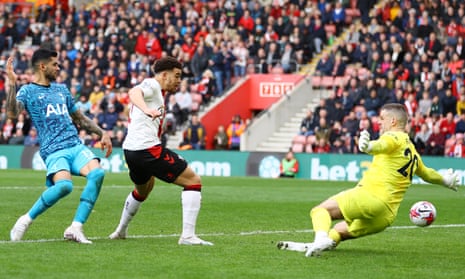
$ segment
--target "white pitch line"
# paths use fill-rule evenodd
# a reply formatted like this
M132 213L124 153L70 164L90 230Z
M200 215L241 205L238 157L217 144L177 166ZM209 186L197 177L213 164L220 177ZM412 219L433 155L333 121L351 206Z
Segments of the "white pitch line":
M40 188L46 189L45 183L44 185L30 186L0 186L0 190L29 190L33 189L36 190ZM127 185L104 185L103 188L133 188L133 185L129 184ZM83 188L84 188L84 185L78 185L80 186L73 185L73 187L78 189Z
M262 235L282 234L297 233L310 233L314 231L310 229L305 229L303 230L288 230L266 231L256 231L233 233L215 233L197 234L200 236L239 236ZM179 234L163 234L159 235L131 235L126 238L130 239L147 239L166 238L179 237ZM56 242L67 241L63 239L38 239L36 240L25 240L17 242L13 242L6 240L0 240L0 244L30 243ZM451 228L461 228L465 227L465 224L448 224L444 225L432 225L428 227L432 229ZM394 226L388 228L388 230L411 229L420 229L416 226ZM108 237L90 237L89 240L108 240Z

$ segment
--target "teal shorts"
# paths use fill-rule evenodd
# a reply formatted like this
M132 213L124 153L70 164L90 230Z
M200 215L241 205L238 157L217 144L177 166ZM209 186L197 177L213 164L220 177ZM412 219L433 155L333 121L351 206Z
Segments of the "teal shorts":
M82 144L81 144L65 149L60 150L51 154L46 158L45 163L47 168L46 181L46 186L49 187L54 185L53 179L53 175L59 171L63 171L64 170L69 172L73 175L80 175L80 170L92 160L95 159L99 159L89 148Z

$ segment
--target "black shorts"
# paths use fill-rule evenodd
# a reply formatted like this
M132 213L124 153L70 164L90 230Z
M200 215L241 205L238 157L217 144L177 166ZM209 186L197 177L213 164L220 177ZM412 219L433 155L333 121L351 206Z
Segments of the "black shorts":
M166 182L170 183L174 182L177 178L188 166L187 162L177 154L159 144L148 149L135 151L124 150L125 159L129 169L129 175L131 179L135 184L140 185L144 184L153 176Z

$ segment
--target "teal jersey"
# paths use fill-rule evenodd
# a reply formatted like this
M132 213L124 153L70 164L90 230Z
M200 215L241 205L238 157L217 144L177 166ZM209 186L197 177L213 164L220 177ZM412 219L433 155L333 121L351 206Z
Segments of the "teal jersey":
M38 132L38 136L40 145L40 154L44 161L48 155L60 150L75 146L81 143L77 130L71 119L70 114L77 110L72 95L65 85L52 83L48 86L44 86L33 83L20 87L16 97L18 102L22 102Z

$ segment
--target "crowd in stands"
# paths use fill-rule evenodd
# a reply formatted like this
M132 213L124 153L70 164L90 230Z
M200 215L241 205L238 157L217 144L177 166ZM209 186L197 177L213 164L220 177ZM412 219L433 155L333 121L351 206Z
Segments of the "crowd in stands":
M357 144L359 132L364 129L368 130L375 140L379 135L378 118L380 107L386 103L403 103L410 117L408 128L411 139L422 154L434 156L465 157L465 147L463 143L465 128L465 91L464 74L465 46L463 42L465 35L465 3L458 1L423 1L405 0L403 1L389 1L374 12L368 22L362 23L357 29L355 24L350 25L342 43L331 47L329 54L322 56L317 65L316 71L317 76L328 77L333 83L317 85L327 88L331 84L332 92L328 98L322 99L319 105L302 120L299 136L305 136L304 144L294 145L298 152L311 152L358 153ZM322 80L315 77L315 82Z
M34 50L40 47L55 49L59 54L61 71L57 82L66 84L74 95L80 109L111 134L118 146L127 121L128 89L152 74L150 67L152 62L158 58L168 55L176 57L183 62L183 85L173 98L166 96L169 117L167 133L175 133L188 127L192 115L213 98L220 96L230 87L233 82L251 72L269 73L275 69L288 73L296 71L300 65L308 63L314 55L320 53L327 41L325 24L332 24L338 27L328 35L338 35L345 23L345 9L341 4L330 1L295 1L291 0L269 1L262 0L244 1L137 1L124 0L109 2L99 7L65 7L58 1L41 1L46 3L31 11L31 6L18 3L0 3L0 67L4 66L7 56L16 57L14 65L19 78L16 84L20 86L31 81L30 59ZM22 142L13 138L21 125L5 117L5 75L0 77L0 100L2 104L0 142ZM96 141L96 135L88 135L82 130L83 141L92 146ZM18 47L28 37L32 45L25 48ZM22 129L24 135L29 135L29 124Z
M194 115L213 98L221 96L233 82L251 72L270 73L278 69L285 73L295 72L301 64L306 64L316 55L322 55L317 67L316 75L342 78L332 80L333 94L322 101L303 123L301 133L309 143L301 152L322 152L355 153L358 134L361 129L368 129L375 139L379 130L376 121L381 105L388 102L397 102L405 105L411 117L409 128L414 141L422 152L429 155L465 156L460 150L464 131L465 91L463 62L465 58L464 38L465 34L465 4L458 1L439 1L417 0L388 1L374 13L369 13L376 1L305 1L291 0L269 1L124 1L110 2L98 8L50 6L42 5L34 15L27 11L11 12L11 7L0 3L0 67L4 66L7 56L14 56L19 86L31 81L30 59L33 50L39 47L47 47L59 51L62 70L57 82L66 84L75 96L79 108L113 136L115 146L119 146L126 132L128 101L127 90L151 74L150 64L156 59L166 55L175 56L183 62L183 84L177 93L166 95L167 113L167 133L186 132ZM34 130L25 114L22 120L7 119L5 112L5 76L0 76L0 100L2 104L0 114L0 143L34 142ZM234 141L226 123L219 133L228 135L228 144L224 144L224 136L218 137L217 148L230 148ZM91 146L98 143L95 135L88 135L82 130L82 139ZM32 45L21 52L18 45L27 37L32 38ZM334 38L343 35L345 41L335 44ZM329 45L332 50L327 54L322 50ZM361 16L355 22L353 10Z

